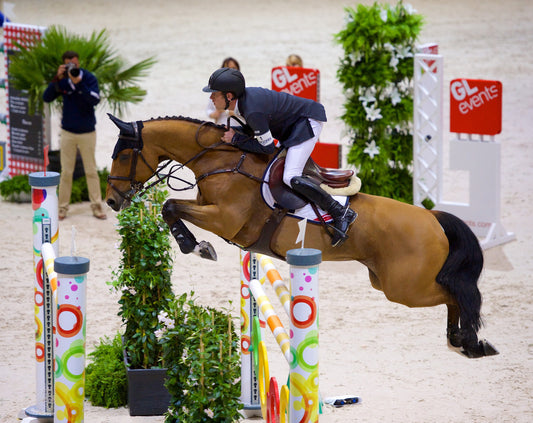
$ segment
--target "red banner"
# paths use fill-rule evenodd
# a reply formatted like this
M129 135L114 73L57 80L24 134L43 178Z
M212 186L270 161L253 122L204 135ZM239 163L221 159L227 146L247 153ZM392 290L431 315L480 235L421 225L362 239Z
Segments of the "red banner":
M456 79L451 81L450 86L450 131L457 133L488 135L494 135L501 133L502 121L502 85L500 81L465 79Z
M319 101L319 87L320 73L318 69L312 69L300 67L292 67L280 66L272 69L271 78L272 76L272 89L275 91L281 91L301 97Z

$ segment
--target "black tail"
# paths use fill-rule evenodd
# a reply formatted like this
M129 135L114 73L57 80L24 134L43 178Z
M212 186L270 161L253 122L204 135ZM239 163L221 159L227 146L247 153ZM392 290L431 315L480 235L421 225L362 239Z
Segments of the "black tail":
M445 232L449 242L449 254L442 268L436 278L437 282L448 289L457 301L460 312L460 323L462 332L468 337L474 336L477 342L477 333L482 324L480 312L482 301L481 294L478 288L477 283L483 267L483 254L478 239L466 223L454 215L440 211L432 211Z

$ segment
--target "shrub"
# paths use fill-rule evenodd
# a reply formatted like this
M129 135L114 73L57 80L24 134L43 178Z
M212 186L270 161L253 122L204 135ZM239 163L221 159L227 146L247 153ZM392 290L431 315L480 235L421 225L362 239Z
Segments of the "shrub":
M89 354L89 358L93 361L86 366L85 394L94 406L102 406L108 408L125 406L127 403L127 378L126 371L123 359L123 352L120 334L117 334L112 341L108 337L102 338L94 351Z
M186 299L188 295L184 294L167 305L167 309L160 314L159 319L163 326L158 332L163 350L163 362L167 369L168 379L166 385L172 397L165 423L185 422L231 422L241 419L239 411L242 407L240 400L240 365L239 340L229 313L198 305L191 299Z
M372 194L385 196L412 203L412 127L413 105L412 82L416 38L421 29L423 21L422 16L400 1L396 6L374 4L370 6L358 5L356 9L346 8L346 27L335 36L337 41L345 50L336 76L343 86L346 97L342 119L346 124L353 143L346 160L355 166L363 182L362 191Z
M113 272L114 280L109 283L122 293L119 301L120 307L119 313L125 326L124 341L131 368L145 368L160 367L161 347L154 333L160 328L158 315L174 297L171 283L172 261L168 227L161 217L161 208L167 192L154 187L143 196L136 196L129 207L118 213L118 232L121 237L120 249L122 256L118 269Z

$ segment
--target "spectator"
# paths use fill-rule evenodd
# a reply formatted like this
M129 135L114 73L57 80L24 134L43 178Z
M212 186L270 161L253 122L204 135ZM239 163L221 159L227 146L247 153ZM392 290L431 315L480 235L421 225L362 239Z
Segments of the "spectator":
M63 99L60 139L60 150L61 172L58 197L59 215L59 221L67 217L72 187L73 174L76 162L77 150L79 149L84 167L92 212L97 219L106 219L107 217L102 207L101 188L95 160L96 137L95 124L96 126L95 107L99 102L100 98L98 82L95 76L87 70L80 68L78 52L66 51L62 57L62 61L53 80L46 89L43 95L43 101L50 103L61 95Z
M303 67L303 62L302 58L298 55L294 54L292 54L288 56L286 60L286 66L295 67Z

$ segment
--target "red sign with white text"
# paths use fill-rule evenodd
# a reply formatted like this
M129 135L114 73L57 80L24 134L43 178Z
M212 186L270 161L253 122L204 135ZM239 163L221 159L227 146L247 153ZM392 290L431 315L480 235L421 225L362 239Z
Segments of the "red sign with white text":
M456 133L487 135L491 135L500 134L502 127L502 85L500 81L468 79L456 79L451 81L450 86L450 131Z
M314 100L319 102L319 85L320 73L318 69L312 69L300 67L294 67L280 66L272 69L271 77L272 79L272 90L286 92L293 95Z

